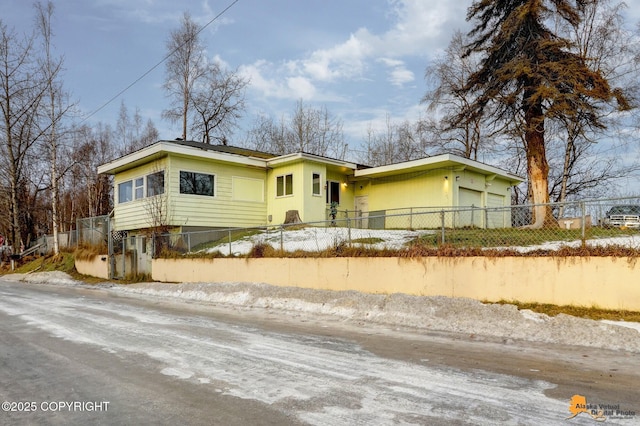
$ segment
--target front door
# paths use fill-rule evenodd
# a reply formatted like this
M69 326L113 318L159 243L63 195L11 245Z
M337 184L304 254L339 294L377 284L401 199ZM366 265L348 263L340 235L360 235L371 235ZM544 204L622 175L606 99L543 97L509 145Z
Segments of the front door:
M368 229L368 220L367 218L369 213L368 200L368 194L363 196L356 196L355 199L356 221L356 228Z

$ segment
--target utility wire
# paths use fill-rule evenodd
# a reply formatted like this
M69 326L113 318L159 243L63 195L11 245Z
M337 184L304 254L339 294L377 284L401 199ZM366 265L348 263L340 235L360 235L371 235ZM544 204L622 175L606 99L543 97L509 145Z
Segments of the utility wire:
M115 95L95 110L82 119L79 124L83 123L103 109L152 72L161 65L175 53L192 40L193 39L188 39L182 44L170 52L157 63L138 78ZM224 14L240 0L235 0L197 31L194 36L198 35L206 28Z

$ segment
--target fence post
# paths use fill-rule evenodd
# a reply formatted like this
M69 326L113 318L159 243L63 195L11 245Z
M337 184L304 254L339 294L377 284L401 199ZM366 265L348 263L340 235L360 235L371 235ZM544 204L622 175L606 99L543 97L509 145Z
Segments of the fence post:
M281 256L284 251L284 246L283 225L280 225L280 246Z
M413 230L413 208L411 207L409 212L410 218L409 229L412 230Z
M188 253L191 253L191 233L187 233L187 241L188 249Z
M488 229L489 227L489 211L488 207L484 206L486 207L483 208L485 213L484 224L484 229Z
M586 244L586 207L584 202L580 202L581 212L581 233L582 245L585 246Z
M350 248L351 246L351 239L352 241L351 235L351 231L350 220L347 216L346 223L347 221L348 235L348 242Z
M228 230L228 234L229 252L229 256L232 256L232 242L231 229Z
M440 214L441 220L441 244L444 244L445 242L445 214L444 210L441 210Z
M123 236L122 241L122 278L123 280L126 276L126 240L129 236Z

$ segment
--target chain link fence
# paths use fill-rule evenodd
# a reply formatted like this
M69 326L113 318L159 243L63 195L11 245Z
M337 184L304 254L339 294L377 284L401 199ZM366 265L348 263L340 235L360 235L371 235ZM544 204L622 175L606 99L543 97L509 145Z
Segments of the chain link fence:
M109 243L110 229L110 218L107 214L103 216L100 216L78 219L76 223L77 241L77 245L84 245L107 248Z
M346 246L380 250L406 250L417 244L435 248L444 244L460 248L510 249L522 252L538 250L558 250L564 247L579 247L583 244L640 248L640 198L634 197L548 204L543 206L550 210L555 220L555 226L538 229L526 228L534 216L534 205L523 205L493 208L466 207L454 208L424 207L375 211L327 210L328 220L324 221L260 227L223 229L196 232L163 234L154 237L154 257L164 253L207 253L226 256L246 255L269 247L282 253L305 252L321 252Z

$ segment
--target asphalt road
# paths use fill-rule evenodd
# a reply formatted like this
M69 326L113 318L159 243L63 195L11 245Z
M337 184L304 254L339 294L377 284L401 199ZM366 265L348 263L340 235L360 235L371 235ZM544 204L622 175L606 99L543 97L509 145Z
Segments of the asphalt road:
M0 282L0 399L3 403L0 424L47 424L74 425L96 424L333 425L420 424L424 425L503 424L594 424L594 420L585 412L567 421L572 395L584 395L588 404L605 404L636 415L607 415L606 424L640 424L640 355L626 352L500 341L460 335L349 324L328 320L307 321L259 310L231 310L218 306L124 297L105 290L80 287Z

